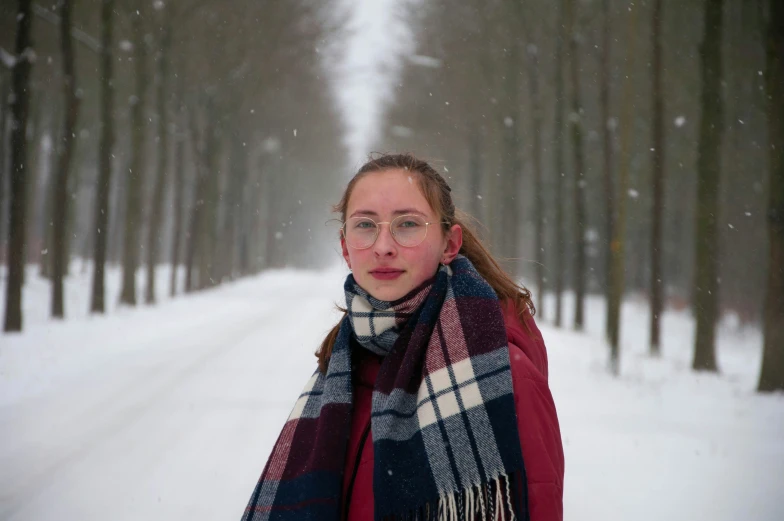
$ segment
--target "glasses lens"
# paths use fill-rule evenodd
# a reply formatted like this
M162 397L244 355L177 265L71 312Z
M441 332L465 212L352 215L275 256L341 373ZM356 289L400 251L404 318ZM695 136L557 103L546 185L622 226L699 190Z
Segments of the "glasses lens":
M375 241L377 233L377 224L371 219L363 217L349 218L346 223L346 240L350 246L359 249L369 248Z
M391 224L391 230L394 237L400 245L410 247L420 244L425 238L427 231L427 225L425 219L416 215L403 215L394 219Z

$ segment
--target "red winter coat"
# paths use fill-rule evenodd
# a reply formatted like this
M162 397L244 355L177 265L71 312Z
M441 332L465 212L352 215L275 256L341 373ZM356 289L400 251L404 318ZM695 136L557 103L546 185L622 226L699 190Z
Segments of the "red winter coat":
M509 346L514 395L528 488L528 504L531 521L560 521L563 517L562 495L563 491L564 463L563 449L555 406L548 385L548 367L546 351L542 337L532 317L528 314L526 321L531 333L527 332L519 320L514 305L510 303L503 308ZM350 521L372 521L374 512L373 483L373 447L370 429L371 401L374 384L380 365L380 358L361 348L357 353L354 381L354 404L351 429L344 471L342 519Z

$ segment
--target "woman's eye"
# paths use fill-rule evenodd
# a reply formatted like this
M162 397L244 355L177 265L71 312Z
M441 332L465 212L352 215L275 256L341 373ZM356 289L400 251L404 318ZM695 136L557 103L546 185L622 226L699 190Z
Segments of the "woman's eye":
M410 228L420 226L420 225L421 224L416 221L412 220L406 220L401 223L400 224L399 226L403 228Z
M368 221L361 221L357 223L353 226L357 229L371 229L375 227L374 223L372 223Z

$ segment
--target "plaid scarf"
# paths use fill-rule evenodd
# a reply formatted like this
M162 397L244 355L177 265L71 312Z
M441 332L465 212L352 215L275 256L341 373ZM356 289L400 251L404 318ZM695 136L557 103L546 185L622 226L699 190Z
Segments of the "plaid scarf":
M344 286L349 320L342 320L325 376L317 371L307 383L282 431L246 509L243 521L311 519L336 520L340 517L342 484L352 407L351 348L359 345L384 357L373 392L371 422L374 451L374 495L375 519L461 519L528 519L525 474L517 426L506 332L497 296L466 257L459 256L448 266L441 266L435 277L396 302L375 300L349 275Z

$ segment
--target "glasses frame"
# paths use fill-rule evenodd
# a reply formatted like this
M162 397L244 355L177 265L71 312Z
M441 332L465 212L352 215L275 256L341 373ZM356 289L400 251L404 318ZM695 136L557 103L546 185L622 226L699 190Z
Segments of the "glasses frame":
M425 233L423 236L421 241L413 245L404 245L400 243L393 230L391 224L397 220L407 217L413 217L422 218L422 215L412 214L405 214L396 217L390 221L384 222L377 222L372 218L364 216L355 217L354 219L366 219L372 222L376 225L375 235L372 242L368 246L361 248L352 245L348 240L346 230L347 222L344 222L341 227L341 233L346 242L347 245L356 250L365 250L371 248L377 240L380 233L380 227L382 224L386 224L390 226L390 234L395 242L397 244L401 247L408 248L412 248L418 246L423 243L427 236L429 225L434 224L449 224L449 221L431 222L425 222Z

